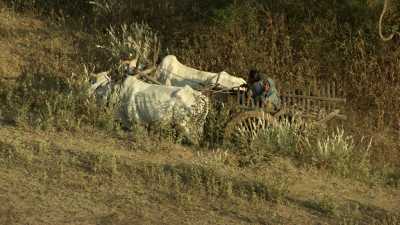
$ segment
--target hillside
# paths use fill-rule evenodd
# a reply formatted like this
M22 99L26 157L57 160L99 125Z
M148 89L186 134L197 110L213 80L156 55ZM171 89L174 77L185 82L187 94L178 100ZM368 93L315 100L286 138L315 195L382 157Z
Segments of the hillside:
M378 16L374 5L366 7L348 3L344 5L355 10L351 17L339 17L347 10L339 3L306 1L267 5L271 1L254 1L241 5L239 1L196 1L178 5L179 1L137 1L135 7L128 1L121 1L122 7L114 4L111 15L97 12L83 2L37 1L0 1L0 225L87 224L285 224L400 225L400 144L396 122L399 99L394 96L400 88L398 38L386 44L380 42L370 25L359 25L363 22L372 24L371 19L365 20L364 9ZM124 131L115 121L112 109L99 106L82 91L89 84L83 73L83 64L96 66L96 72L109 67L110 63L95 44L104 41L104 27L143 19L160 32L163 48L161 56L170 53L176 54L186 64L210 71L227 70L242 76L253 66L269 72L275 79L302 84L313 76L325 81L346 79L349 120L338 128L313 130L302 139L291 125L280 125L281 133L275 130L258 138L251 146L242 147L217 144L219 124L212 110L207 121L205 141L199 145L182 144L168 126L155 131L137 127L131 131ZM325 154L317 151L319 142L334 146ZM335 3L333 10L319 14L313 11ZM397 18L393 13L387 23L395 23ZM136 10L133 17L124 16L132 9ZM345 27L349 30L341 34L337 31Z
M367 185L348 179L340 179L315 170L299 169L293 166L290 161L278 157L263 169L240 169L223 163L218 152L206 150L196 150L165 143L148 143L144 146L134 141L125 135L114 137L98 131L64 132L50 133L6 126L0 129L1 159L0 176L2 181L0 185L1 195L0 224L179 224L398 224L399 218L394 216L398 211L400 190ZM225 160L231 160L229 154Z
M79 43L78 39L80 32L71 32L58 28L53 24L43 21L32 15L17 14L4 8L1 8L0 15L0 73L2 77L15 77L21 74L24 69L31 68L35 65L45 64L49 67L60 72L70 73L80 66L76 59L79 53Z

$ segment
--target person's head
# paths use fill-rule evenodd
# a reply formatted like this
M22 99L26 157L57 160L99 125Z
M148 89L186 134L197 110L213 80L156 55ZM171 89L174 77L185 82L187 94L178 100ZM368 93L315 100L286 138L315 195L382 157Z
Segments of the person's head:
M264 88L265 92L269 93L268 92L270 91L271 87L271 85L267 79L264 83Z
M255 69L251 69L249 73L248 79L248 83L251 83L259 81L261 78L259 73L260 72Z
M255 69L251 69L249 72L249 76L250 78L254 77L257 73L258 71Z

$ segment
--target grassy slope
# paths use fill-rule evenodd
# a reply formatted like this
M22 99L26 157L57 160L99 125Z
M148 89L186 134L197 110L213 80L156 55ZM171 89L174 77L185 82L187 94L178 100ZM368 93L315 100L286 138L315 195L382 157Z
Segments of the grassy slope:
M128 136L113 137L97 131L72 133L60 132L56 133L42 132L19 128L3 126L0 130L1 159L0 176L0 199L2 203L0 207L0 224L133 224L137 223L154 224L313 224L323 221L337 225L342 219L366 223L375 220L382 220L388 215L398 213L398 204L400 200L400 191L380 187L370 187L359 182L331 177L323 173L295 168L286 160L276 159L271 165L262 169L240 169L234 166L213 163L209 160L217 158L216 153L197 154L195 150L163 143L146 147L137 146ZM241 193L255 187L271 190L272 198L266 198L256 192L249 195ZM212 180L231 180L232 193L221 193L219 183ZM196 174L203 171L212 178L195 180ZM288 185L288 190L279 187ZM184 181L188 176L192 181Z
M235 155L222 156L217 152L187 148L166 143L156 143L146 139L139 141L128 134L113 136L91 130L72 133L64 132L43 132L1 125L0 132L0 224L221 224L313 224L322 223L337 224L343 221L348 224L362 223L368 224L375 220L381 225L388 215L399 213L400 191L378 186L369 186L355 181L333 177L322 172L306 170L293 166L289 160L278 158L265 167L242 169L235 166ZM59 69L68 69L76 53L72 35L49 28L46 24L37 19L1 11L0 16L1 39L0 75L16 76L26 62L33 59L48 62L57 59L53 66ZM388 218L388 224L399 224L399 218Z
M17 14L7 9L2 7L0 2L0 77L15 77L22 73L23 68L28 67L32 64L39 65L44 64L50 68L56 69L57 71L69 74L81 65L76 61L80 59L79 55L83 48L80 44L78 37L83 34L79 32L72 32L58 28L54 25L49 24L33 16Z

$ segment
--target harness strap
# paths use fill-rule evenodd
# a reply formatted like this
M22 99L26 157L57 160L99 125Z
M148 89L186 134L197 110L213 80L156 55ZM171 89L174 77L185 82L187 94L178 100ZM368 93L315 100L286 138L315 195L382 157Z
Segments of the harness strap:
M220 84L219 83L220 76L222 72L218 73L216 82L215 83L214 87L216 87Z

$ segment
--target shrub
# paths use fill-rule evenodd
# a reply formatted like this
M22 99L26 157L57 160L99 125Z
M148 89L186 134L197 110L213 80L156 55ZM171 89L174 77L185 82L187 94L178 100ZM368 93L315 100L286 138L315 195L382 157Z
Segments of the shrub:
M335 174L360 178L369 177L371 168L369 161L371 142L366 143L362 140L360 144L356 145L353 137L345 134L344 129L338 128L331 132L324 131L319 127L307 124L300 120L296 120L292 122L285 120L276 125L265 130L259 135L248 149L242 150L243 155L241 158L242 165L255 165L260 163L267 162L275 155L289 157L304 165L311 165L328 170Z
M372 139L368 144L363 143L358 146L355 145L353 137L345 134L343 129L338 128L331 133L325 136L311 137L304 136L304 145L302 146L303 156L306 162L311 163L320 168L328 169L339 175L355 177L365 177L369 175L370 169L369 159L371 143Z
M89 83L87 77L75 75L69 77L59 76L48 70L43 65L36 68L27 68L13 86L7 86L10 84L5 83L1 84L0 96L2 103L0 110L7 121L23 125L28 125L42 129L49 129L53 128L62 129L76 129L83 125L100 126L106 121L115 122L114 113L109 109L105 109L97 105L93 98L88 93Z
M117 28L111 26L107 29L107 33L104 45L99 45L97 46L104 49L110 54L110 60L115 61L119 64L119 60L128 58L133 59L137 58L141 64L153 65L156 63L160 49L160 42L158 38L157 33L152 30L147 24L141 23L133 23L129 25L124 24Z
M241 165L255 165L263 162L267 162L275 155L288 156L293 157L297 156L298 146L301 141L301 130L304 122L297 122L293 123L286 119L284 119L273 126L261 131L251 144L251 145L245 148L240 150L243 156L241 159Z
M224 129L229 119L229 112L224 106L221 102L216 101L212 101L210 105L210 109L207 115L206 121L204 127L204 134L202 138L201 145L210 148L214 148L222 146L223 144Z
M340 216L338 215L339 211L339 205L338 205L336 200L332 196L325 194L322 195L318 198L320 199L311 200L307 201L304 203L306 207L316 210L324 214L331 216Z
M298 122L293 123L286 119L282 120L277 125L263 131L258 138L258 140L254 143L257 147L257 141L262 143L262 144L270 146L275 152L279 152L283 153L292 154L296 151L297 143L299 141L302 123Z

